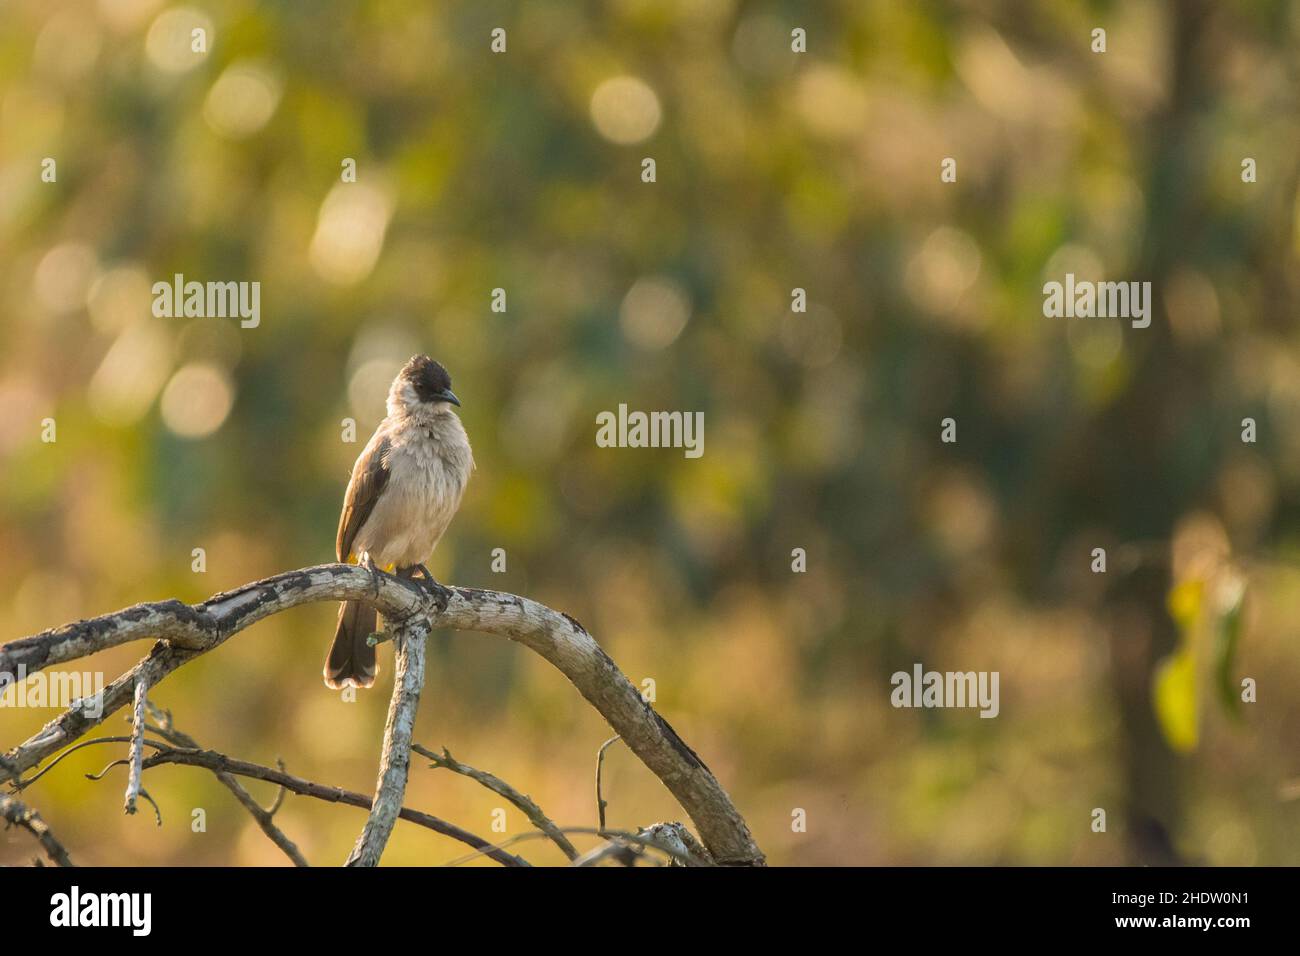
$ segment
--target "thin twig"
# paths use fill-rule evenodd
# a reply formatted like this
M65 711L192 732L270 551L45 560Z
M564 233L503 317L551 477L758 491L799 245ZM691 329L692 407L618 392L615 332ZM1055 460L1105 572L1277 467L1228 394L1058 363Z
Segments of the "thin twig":
M139 796L144 798L153 808L155 812L156 822L157 827L161 827L163 822L160 808L157 803L145 789L141 788L139 791Z
M217 770L214 775L235 797L254 819L268 838L287 855L296 867L308 867L309 863L295 844L272 820L280 807L287 789L282 783L279 787L272 808L263 809L252 796L231 773ZM202 750L196 740L175 727L171 713L158 707L151 702L146 702L146 706L159 725L148 728L171 743L187 749ZM279 760L278 765L281 772L285 770L283 762Z
M283 786L291 792L328 802L352 806L367 810L371 808L372 798L362 793L325 785L291 775L282 771L229 757L216 751L164 748L146 758L144 768L170 764L200 767L216 772L226 772L237 776L263 780ZM454 839L478 850L504 866L530 866L526 861L516 856L497 850L487 841L451 823L424 812L402 807L397 814L400 818Z
M164 764L178 764L208 769L218 775L226 774L264 780L279 785L282 793L287 791L325 801L370 809L371 799L360 793L320 784L286 773L281 760L278 770L234 759L215 751L192 748L177 749L147 738L145 744L158 750L144 761L143 769ZM531 866L522 858L496 850L489 842L451 823L429 814L403 807L399 817L473 847L504 866ZM120 736L98 738L82 741L64 751L32 777L20 782L22 788L29 786L73 752L96 744L128 742L131 738ZM113 767L126 764L125 758L113 761L97 774L87 774L88 779L97 779ZM150 727L156 733L160 733L160 728Z
M105 777L111 769L120 766L125 766L130 763L129 759L123 758L112 760L97 772L85 774L86 779L97 782Z
M571 862L578 857L578 852L559 827L545 814L537 803L497 776L461 763L455 760L445 746L440 756L418 744L412 744L412 750L431 760L433 768L444 768L473 779L513 804L527 816L531 823L552 840Z
M603 766L606 750L614 743L620 740L621 736L615 736L605 741L598 750L595 783L599 825L601 831L605 831L606 818L605 814L607 803L603 798L602 791L602 776Z
M130 743L133 738L129 736L105 736L81 741L67 748L61 752L52 760L31 777L13 780L10 785L13 792L20 792L28 788L74 752L90 746L106 743ZM159 748L163 745L151 740L145 739L145 745ZM124 759L109 766L127 763Z
M149 668L144 668L137 673L134 685L134 703L132 717L132 730L130 744L130 768L123 810L128 814L134 814L136 810L136 802L141 789L145 725L145 706L149 687L151 672ZM159 825L161 825L161 816L159 812Z
M287 791L285 787L280 786L271 805L266 811L268 818L273 818L275 814L279 811L283 804ZM285 761L277 756L276 763L277 768L282 772L287 772L287 767Z
M218 752L186 747L184 751L176 750L154 740L146 739L145 744L158 750L157 760L147 759L142 769L165 763L181 764L211 769L216 775L229 774L265 780L279 785L281 793L292 792L331 802L335 802L369 809L371 801L362 794L316 783L292 776L285 771L283 761L278 761L279 771L230 758ZM493 849L488 842L440 818L404 807L398 816L482 850ZM115 736L81 741L64 751L32 777L16 782L15 790L24 789L49 772L73 752L96 744L129 742L131 737ZM530 866L527 862L518 857L503 853L488 853L493 860L507 866ZM113 767L127 764L127 759L116 759L96 774L86 774L88 779L98 779ZM162 729L150 726L150 730L161 735ZM171 733L192 740L176 731Z

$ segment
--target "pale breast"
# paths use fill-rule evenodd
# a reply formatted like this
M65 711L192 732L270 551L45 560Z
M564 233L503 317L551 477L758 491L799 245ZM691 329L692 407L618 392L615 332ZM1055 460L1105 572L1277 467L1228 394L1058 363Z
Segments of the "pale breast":
M392 431L388 461L389 479L371 514L357 536L356 551L366 550L378 564L403 567L425 562L446 530L460 503L473 465L469 443L459 419L452 414L447 421L408 423Z

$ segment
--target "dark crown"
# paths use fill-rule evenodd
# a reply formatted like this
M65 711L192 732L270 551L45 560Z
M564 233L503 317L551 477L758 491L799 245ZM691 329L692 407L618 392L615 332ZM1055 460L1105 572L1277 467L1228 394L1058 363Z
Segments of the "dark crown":
M411 357L401 371L400 376L410 382L414 388L419 399L424 402L431 402L444 390L450 389L451 383L449 374L441 364L426 355L416 355Z

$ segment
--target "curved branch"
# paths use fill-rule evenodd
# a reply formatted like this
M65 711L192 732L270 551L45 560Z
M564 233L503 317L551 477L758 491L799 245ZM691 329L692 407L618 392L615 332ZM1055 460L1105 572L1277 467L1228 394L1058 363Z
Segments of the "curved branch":
M237 632L275 613L316 601L359 600L373 605L397 629L419 617L432 625L501 635L529 647L556 667L602 715L636 755L662 781L692 818L706 847L718 864L762 865L765 859L728 795L702 761L640 695L605 652L576 620L524 597L472 588L453 588L436 599L414 583L354 565L328 564L279 574L224 593L192 606L173 601L137 605L119 612L53 629L0 646L0 672L16 673L20 663L28 673L134 640L160 638L146 658L103 690L102 706L71 708L0 760L0 782L13 778L75 740L133 699L136 676L147 669L151 687L191 660L218 647Z
M727 793L697 755L639 693L604 650L576 620L529 599L504 593L457 587L438 625L501 634L532 649L560 670L605 719L626 744L665 785L691 817L714 860L721 865L764 865L765 859Z

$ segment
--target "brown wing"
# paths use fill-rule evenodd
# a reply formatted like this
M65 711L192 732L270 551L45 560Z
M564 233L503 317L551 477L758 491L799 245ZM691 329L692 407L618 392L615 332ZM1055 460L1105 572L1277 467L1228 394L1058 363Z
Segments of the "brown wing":
M378 432L372 438L355 463L345 496L336 539L336 554L339 561L348 561L355 537L373 510L390 477L386 459L390 446L389 438Z

